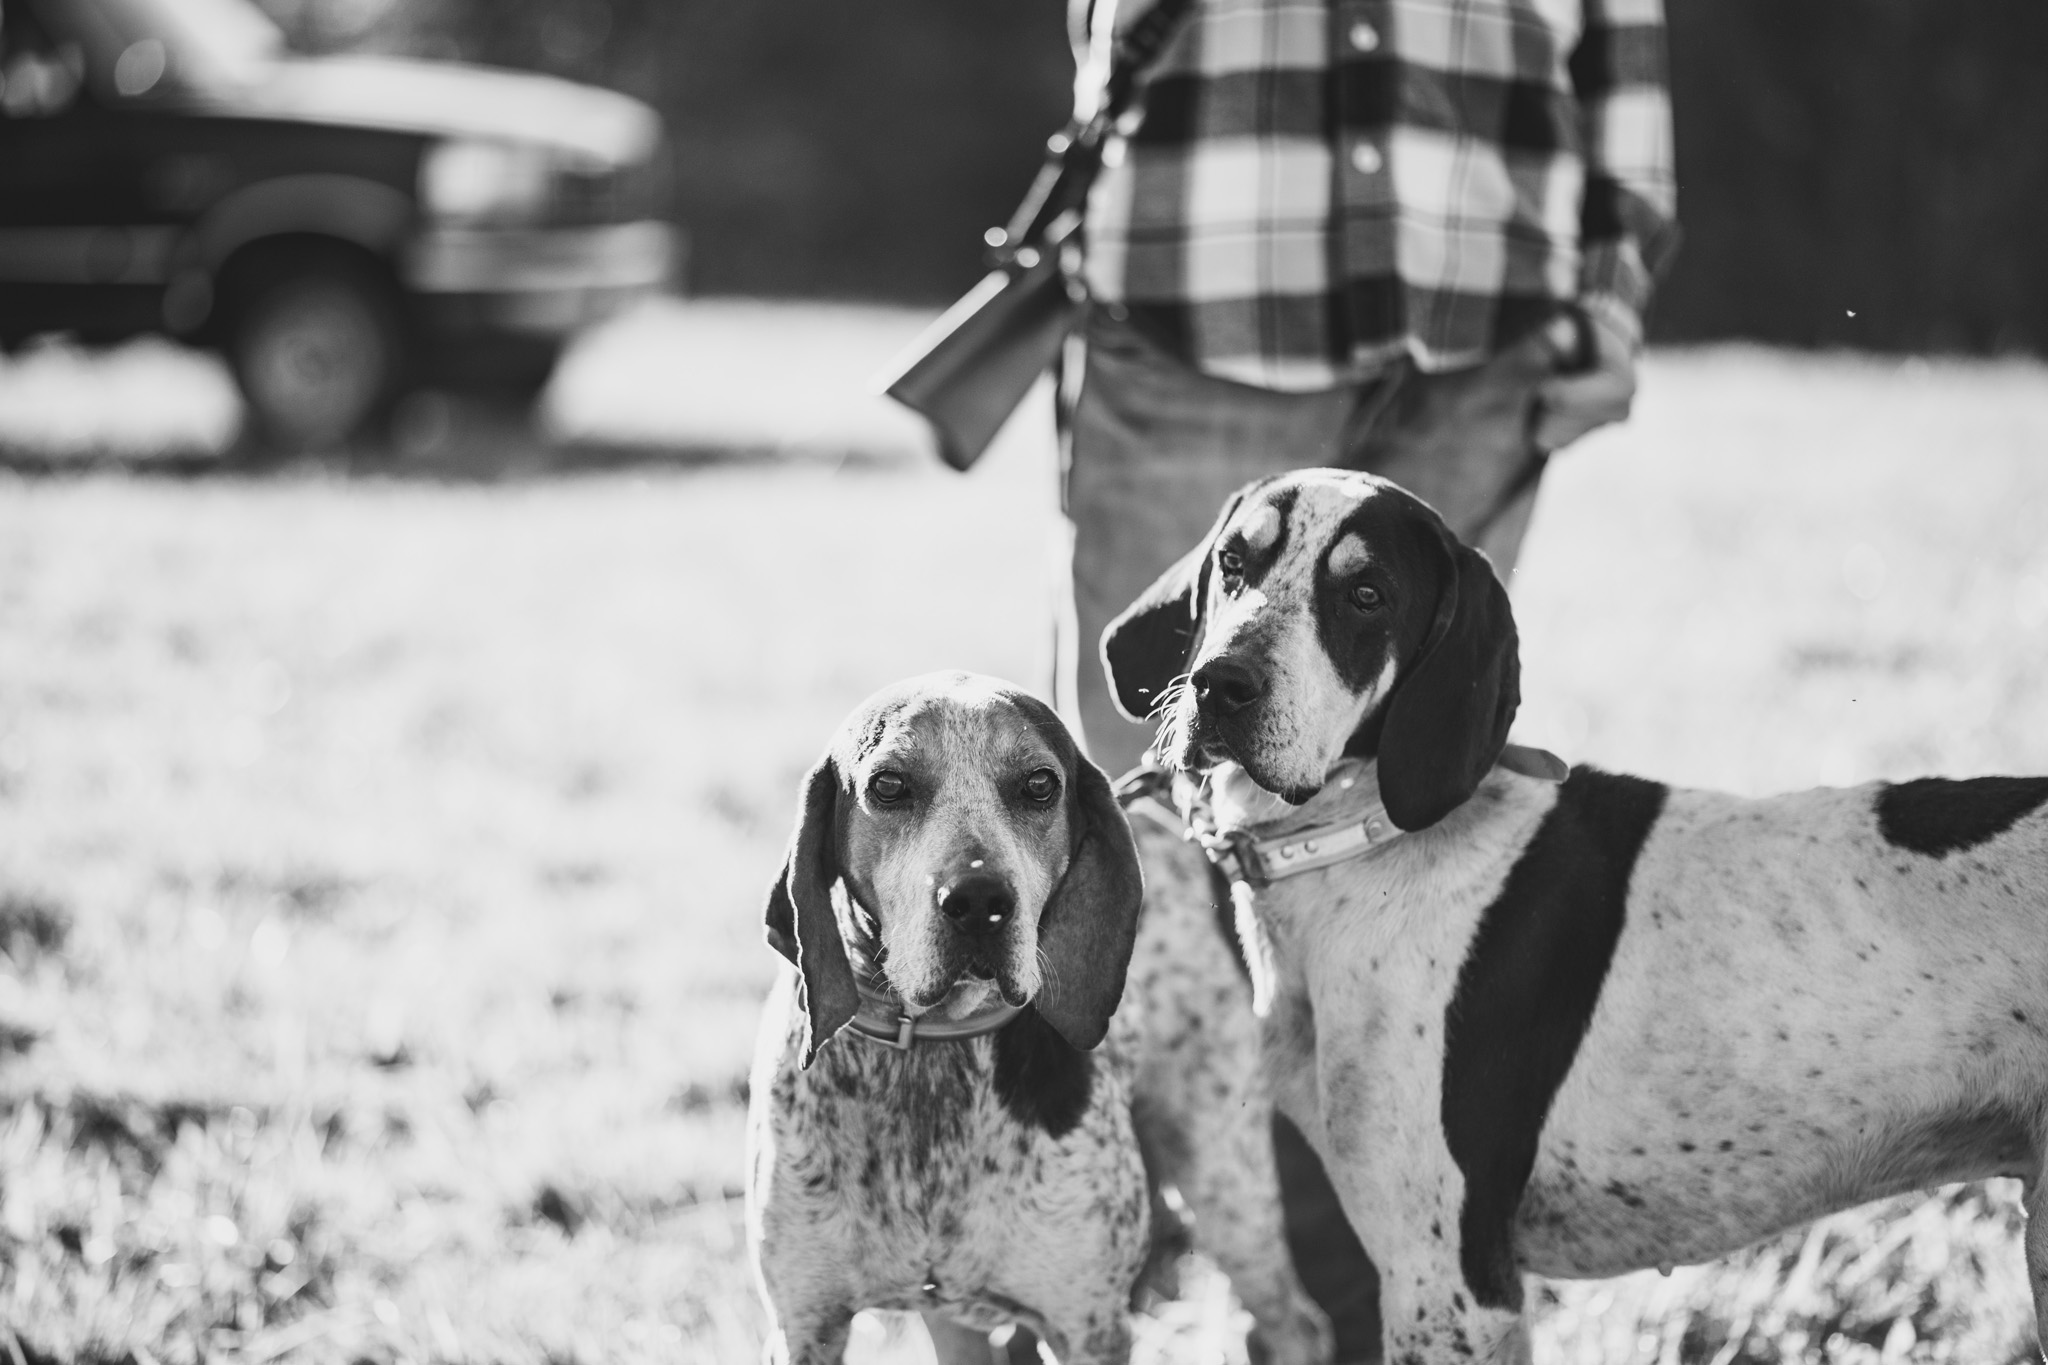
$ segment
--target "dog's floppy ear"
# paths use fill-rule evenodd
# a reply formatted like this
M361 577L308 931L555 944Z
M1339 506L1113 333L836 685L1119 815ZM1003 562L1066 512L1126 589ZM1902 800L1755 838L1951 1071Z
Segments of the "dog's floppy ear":
M1108 625L1099 644L1116 709L1133 721L1150 720L1162 694L1184 671L1197 640L1214 544L1253 485L1231 495L1213 526L1197 545L1162 574L1136 601Z
M783 870L769 890L765 912L768 944L799 969L807 1026L801 1061L806 1069L826 1042L851 1020L858 1006L858 991L833 909L831 891L839 876L834 845L840 778L835 760L829 751L807 775Z
M1136 844L1127 820L1102 769L1077 752L1068 800L1077 839L1068 869L1043 909L1038 930L1039 947L1046 964L1045 980L1033 1002L1038 1013L1073 1046L1086 1051L1100 1044L1120 999L1134 945L1143 897L1143 884Z
M1378 781L1389 818L1402 830L1413 831L1433 825L1469 798L1500 755L1519 703L1518 639L1507 594L1486 558L1440 526L1434 528L1448 562L1432 626L1412 666L1405 670L1390 698L1378 749Z

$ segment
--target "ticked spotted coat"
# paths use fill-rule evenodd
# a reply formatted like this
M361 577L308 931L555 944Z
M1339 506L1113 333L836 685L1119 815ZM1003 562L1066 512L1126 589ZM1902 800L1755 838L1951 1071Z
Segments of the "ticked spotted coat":
M1012 1320L1033 1326L1065 1365L1124 1362L1130 1350L1129 1295L1147 1256L1150 1191L1171 1183L1196 1215L1198 1245L1224 1269L1253 1318L1252 1356L1279 1365L1315 1365L1328 1357L1328 1326L1297 1284L1286 1257L1257 1029L1243 973L1218 925L1203 858L1164 828L1127 825L1104 780L1042 703L986 679L950 674L910 680L860 707L808 781L788 864L769 903L769 937L789 960L767 1005L756 1055L749 1122L748 1226L754 1261L773 1321L770 1360L839 1362L853 1314L865 1308L913 1310L987 1328ZM991 1033L900 1048L860 1030L885 985L889 1001L943 1024L1017 1011Z

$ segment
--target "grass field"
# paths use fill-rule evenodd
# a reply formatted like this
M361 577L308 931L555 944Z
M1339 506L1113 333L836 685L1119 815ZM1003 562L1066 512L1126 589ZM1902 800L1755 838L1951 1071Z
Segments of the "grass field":
M686 404L696 367L645 367L643 412L613 366L592 365L554 405L611 444L796 447L801 457L476 479L298 465L266 477L0 473L0 1314L0 1347L18 1362L753 1360L760 1327L738 1232L743 1081L758 1002L772 971L755 919L801 771L850 704L893 677L950 664L1039 681L1054 504L1041 412L966 480L901 457L901 427L841 413L886 458L846 463L830 438L677 438L660 403ZM1526 736L1581 760L1747 791L1933 772L2048 771L2048 373L2028 365L1903 364L1732 351L1656 357L1637 420L1559 462L1515 588L1525 644ZM1916 1198L1838 1219L1723 1265L1543 1290L1538 1357L1548 1362L2021 1361L2032 1337L2010 1188ZM1217 1359L1214 1302L1147 1335L1149 1359ZM766 395L778 418L830 434L838 416ZM185 417L201 446L224 430L209 409ZM891 343L904 326L888 321L838 347ZM713 378L724 412L746 377Z

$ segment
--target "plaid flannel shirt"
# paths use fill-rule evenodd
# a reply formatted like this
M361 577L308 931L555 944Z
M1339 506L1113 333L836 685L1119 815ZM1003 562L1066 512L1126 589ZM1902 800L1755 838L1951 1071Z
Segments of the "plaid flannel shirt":
M1599 301L1638 318L1677 233L1661 0L1195 0L1194 10L1145 78L1090 197L1084 271L1092 294L1207 373L1271 389L1306 392L1366 378L1404 355L1430 372L1478 364L1546 320L1564 301ZM1078 87L1084 114L1098 91L1112 24L1120 30L1144 4L1099 4Z

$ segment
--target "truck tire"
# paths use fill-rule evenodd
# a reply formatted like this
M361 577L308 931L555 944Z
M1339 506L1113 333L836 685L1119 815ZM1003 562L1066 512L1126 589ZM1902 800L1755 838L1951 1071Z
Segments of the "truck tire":
M402 381L406 337L394 289L374 262L346 248L296 245L263 249L237 266L228 279L227 353L259 442L290 451L332 449L360 436L383 416Z

